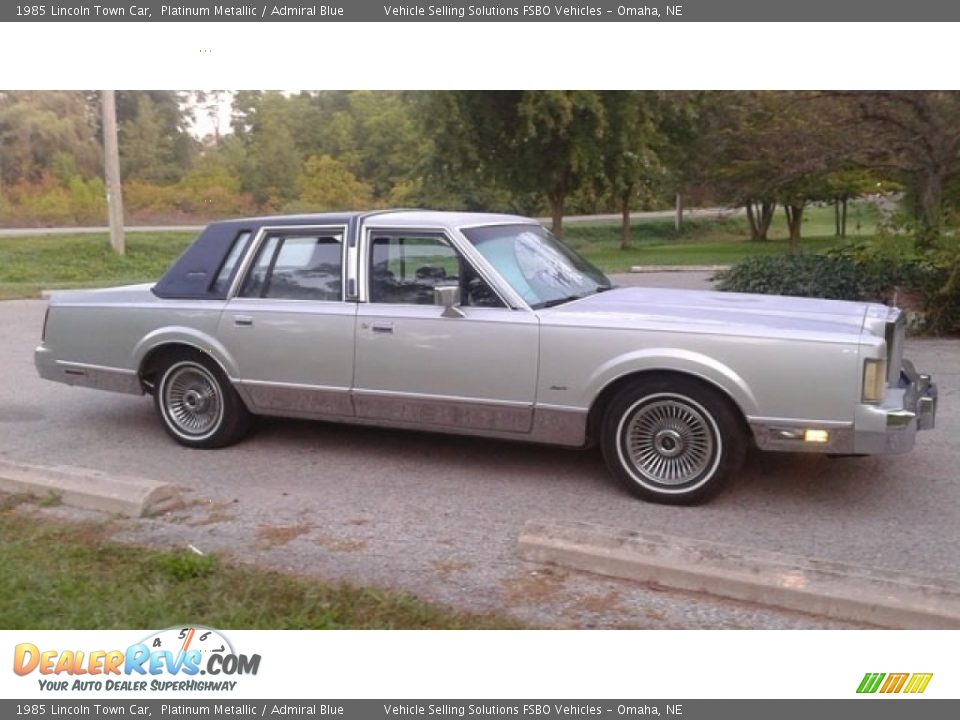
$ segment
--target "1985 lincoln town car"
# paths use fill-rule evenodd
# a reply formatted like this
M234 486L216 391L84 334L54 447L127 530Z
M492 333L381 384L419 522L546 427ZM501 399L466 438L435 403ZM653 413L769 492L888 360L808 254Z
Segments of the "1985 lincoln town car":
M224 447L243 438L254 415L274 415L488 436L568 446L599 444L611 472L639 497L660 502L693 503L713 493L737 470L751 441L764 450L818 452L842 455L906 452L914 445L916 431L934 427L937 387L903 358L904 319L898 310L872 304L740 294L613 287L606 276L532 220L514 216L401 210L232 220L210 224L156 284L53 294L35 360L41 377L69 384L134 394L151 393L164 428L180 444L202 448Z

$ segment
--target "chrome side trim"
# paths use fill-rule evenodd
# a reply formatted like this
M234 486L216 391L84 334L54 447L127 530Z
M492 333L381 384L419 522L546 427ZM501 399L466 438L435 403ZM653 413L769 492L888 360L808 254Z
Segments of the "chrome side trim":
M234 384L248 406L256 412L306 418L322 418L354 415L354 409L349 389L320 386L311 386L287 383L279 383L243 380L233 380Z
M586 441L587 413L585 409L556 406L534 407L526 403L485 399L424 395L398 392L361 390L351 391L345 388L231 379L250 409L263 415L306 419L506 439L515 439L544 444L583 447Z
M528 409L532 407L531 403L483 398L413 393L398 391L383 390L353 389L353 394L358 397L362 396L392 398L407 399L415 401L440 402L447 402L459 404L476 404L492 406L523 408Z
M139 395L143 393L137 372L127 369L58 360L54 363L58 369L58 379L69 385L96 389L127 394Z
M750 425L774 425L782 427L797 428L830 429L834 428L838 429L851 428L855 425L853 421L842 421L811 419L747 416L747 420Z
M353 400L357 417L384 421L411 424L424 427L462 428L517 433L530 433L533 411L530 405L485 402L483 401L383 393L355 392Z
M339 415L326 415L309 412L304 413L282 410L259 410L260 415L282 417L294 417L342 424L466 436L574 447L583 447L585 443L586 429L586 412L546 411L536 411L532 432L522 433L479 427L436 425L398 419L374 418ZM560 417L563 413L568 417Z

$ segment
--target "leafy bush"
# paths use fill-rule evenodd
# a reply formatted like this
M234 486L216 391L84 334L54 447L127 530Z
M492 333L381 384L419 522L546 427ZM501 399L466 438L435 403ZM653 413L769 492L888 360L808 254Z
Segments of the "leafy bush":
M919 325L922 330L934 334L960 332L960 248L954 238L947 236L938 248L918 252L909 238L886 238L881 236L877 240L850 244L819 254L801 253L771 256L751 256L729 270L718 275L718 289L729 291L879 302L898 305L922 312Z
M832 249L828 254L853 260L863 273L867 299L902 305L912 303L923 312L923 329L928 332L938 334L960 331L960 253L960 246L955 235L946 233L931 247L918 251L913 235L881 232L875 240Z
M128 217L137 222L163 222L176 221L195 222L256 213L259 209L248 194L242 193L228 183L220 184L215 175L189 173L176 185L157 185L140 181L131 181L124 184L124 200Z
M866 284L857 263L848 258L806 253L793 253L784 255L752 256L747 258L730 269L718 275L718 288L727 291L852 300L864 299L866 292Z
M4 200L0 204L0 220L5 224L25 226L87 224L93 222L101 222L106 215L105 195L103 182L98 178L87 180L78 175L67 176L61 180L51 174L46 174L36 182L20 182L7 187Z

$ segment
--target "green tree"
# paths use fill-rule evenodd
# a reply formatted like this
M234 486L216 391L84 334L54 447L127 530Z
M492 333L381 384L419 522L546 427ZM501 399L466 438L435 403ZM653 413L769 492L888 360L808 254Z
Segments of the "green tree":
M57 164L62 168L64 162L72 165L72 170L88 177L98 175L101 155L96 133L98 125L88 100L83 93L70 91L42 92L0 92L0 186L24 181L37 182Z
M413 114L412 102L404 93L358 91L350 94L348 111L351 118L352 136L342 158L356 176L371 184L377 199L386 200L400 183L414 181L427 145Z
M708 196L706 179L711 153L703 145L703 141L715 117L724 105L722 93L706 91L671 91L657 93L658 142L656 150L667 176L664 185L671 189L676 210L675 228L678 233L683 232L683 220L684 208L690 199L701 201Z
M312 212L369 208L373 203L373 189L369 184L359 181L344 163L327 155L319 155L308 159L298 180L299 198L297 209L308 210Z
M123 91L116 93L117 119L120 137L121 168L124 179L134 179L162 183L173 183L191 168L200 145L189 132L193 118L188 93L175 91ZM95 96L94 101L99 104L99 98Z
M287 98L276 92L238 92L235 100L233 124L235 140L223 155L231 163L231 170L241 178L242 189L252 194L258 203L270 207L280 207L297 197L297 180L302 170L303 156L298 148L287 111L289 107Z
M945 215L945 189L960 176L960 91L870 91L860 92L830 93L831 97L840 98L848 104L851 123L856 123L858 134L858 156L861 163L881 173L891 173L907 185L917 204L917 215L921 228L918 239L922 247L930 247L941 234Z
M607 127L602 147L603 157L603 170L601 183L607 185L608 191L621 214L621 249L628 249L631 244L631 208L640 193L648 198L657 194L661 189L660 185L665 179L665 171L655 148L663 142L657 131L657 110L655 93L610 91L601 93Z
M850 200L877 190L878 186L883 186L877 175L867 169L852 167L828 173L823 179L823 194L834 207L835 215L835 236L845 238L847 233L848 204Z
M819 96L811 93L781 92L750 92L725 95L719 112L714 117L714 128L704 136L715 186L729 203L745 206L753 240L766 240L776 203L782 204L786 214L791 246L796 247L800 241L804 209L809 202L829 199L829 189L825 180L830 173L849 166L847 137L840 133L832 118L823 112Z
M718 194L720 199L731 205L745 207L752 241L766 241L777 203L778 170L775 153L766 145L771 135L775 134L772 125L778 111L767 93L738 93L719 96L697 145L703 157L702 177Z
M150 95L145 93L136 97L137 109L135 115L119 124L121 171L124 179L133 179L162 184L174 182L189 169L178 148L178 132L171 133L163 114Z
M599 91L455 91L436 94L437 113L432 126L436 151L442 158L438 168L447 178L471 168L476 185L505 189L515 196L536 192L543 194L550 208L554 233L561 234L566 200L576 190L594 181L603 164L600 144L606 130L605 114Z

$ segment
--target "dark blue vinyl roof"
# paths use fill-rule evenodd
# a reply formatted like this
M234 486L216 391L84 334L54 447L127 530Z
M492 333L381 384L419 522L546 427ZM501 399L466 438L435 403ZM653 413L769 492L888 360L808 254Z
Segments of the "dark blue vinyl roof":
M230 282L213 285L234 243L244 232L254 236L265 226L270 227L341 225L347 228L345 241L349 242L356 239L360 223L372 216L391 215L396 222L418 225L423 222L431 226L456 227L486 223L533 223L537 221L511 215L401 209L273 216L226 220L211 223L184 252L153 288L154 294L163 298L204 299L226 299Z
M350 235L359 219L372 213L352 212L347 213L334 213L259 217L215 222L207 226L196 239L179 257L153 288L154 295L164 298L204 299L225 299L228 290L226 286L214 288L214 282L229 252L237 238L245 232L255 236L261 227L275 224L290 225L346 225Z

